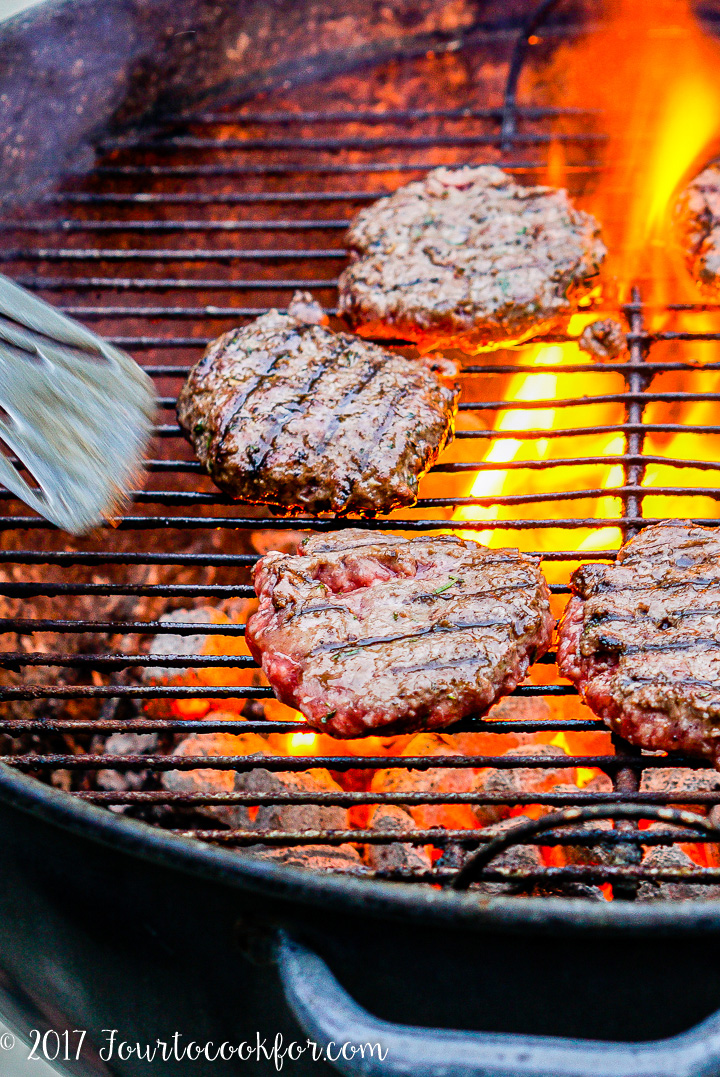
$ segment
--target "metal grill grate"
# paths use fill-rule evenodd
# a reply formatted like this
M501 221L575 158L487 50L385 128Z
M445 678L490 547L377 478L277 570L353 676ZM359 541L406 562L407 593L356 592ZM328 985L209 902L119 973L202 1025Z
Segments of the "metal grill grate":
M269 699L267 687L143 685L137 672L144 666L250 668L252 661L235 655L153 657L145 651L118 653L119 635L218 635L218 625L158 621L158 611L202 599L209 603L252 596L248 571L257 558L247 537L255 530L330 530L344 525L331 519L277 519L229 500L214 489L179 434L172 410L180 383L208 340L275 305L284 306L295 288L309 288L332 312L337 276L345 263L343 231L355 210L437 164L496 162L533 182L544 177L548 147L562 147L567 182L580 195L600 172L603 134L593 129L598 117L575 110L520 109L510 126L501 108L379 108L366 82L368 101L347 108L314 111L277 97L266 106L187 116L156 136L109 141L95 173L84 183L0 223L5 240L0 256L6 272L135 354L156 381L162 410L147 482L115 529L73 545L2 493L3 650L0 654L3 762L59 784L81 799L124 811L187 835L234 846L390 845L399 835L359 826L323 831L222 829L207 820L184 822L179 811L211 805L464 805L587 807L618 817L614 830L598 828L593 819L569 832L539 824L521 838L544 848L603 846L612 862L481 869L478 879L546 890L576 883L612 884L615 897L633 897L642 881L720 884L720 868L662 869L641 866L641 846L717 843L717 831L694 828L685 815L657 810L679 801L706 811L720 804L720 791L642 790L641 775L667 766L703 769L697 761L646 754L613 736L613 749L596 755L479 754L455 757L350 754L339 741L337 755L315 759L276 754L261 759L266 772L302 772L315 763L338 775L396 768L419 770L597 768L612 779L612 790L382 793L349 785L340 792L173 793L161 788L161 772L208 767L204 757L168 758L173 736L186 733L302 733L304 724L247 718L195 720L147 717L141 708L149 699ZM531 364L527 347L464 363L460 426L453 456L433 468L415 510L358 525L411 533L444 529L505 532L508 541L532 548L539 536L545 565L555 568L553 595L570 593L559 573L589 559L613 559L612 547L578 553L576 535L632 535L643 522L675 515L678 497L698 498L700 523L715 524L713 475L720 467L720 453L668 453L684 435L718 437L720 426L701 417L718 399L714 341L720 340L719 304L668 304L663 330L648 332L641 292L626 306L628 358L603 365L585 359ZM515 699L569 700L567 711L465 721L451 732L501 735L599 733L606 728L579 705L575 689L555 681L553 653L535 667L533 680L514 691ZM603 390L542 399L507 397L512 378L539 370L548 375L600 378ZM550 476L551 487L526 493L468 495L469 475L495 472ZM400 835L407 845L473 850L490 840L486 829L415 828ZM519 444L561 440L563 455L499 461L487 458L490 447L510 436ZM116 732L159 733L159 749L149 754L113 754L99 740ZM429 871L365 869L368 875L442 883L456 876L447 854ZM658 465L707 475L705 485L643 485L647 470ZM500 416L552 410L571 413L572 425L503 426ZM140 788L101 789L95 780L98 770L144 774ZM583 481L588 468L621 467L624 479L612 489ZM217 756L211 769L244 773L259 764L248 756ZM435 60L428 56L404 73L432 84ZM666 826L642 831L628 801ZM490 509L496 517L458 521L459 510ZM598 451L598 438L622 438L621 450ZM654 515L643 508L648 497L665 499ZM557 333L543 339L547 346L575 339ZM239 637L244 626L229 623L220 634ZM602 421L588 422L585 409L604 409ZM94 601L111 612L93 617Z

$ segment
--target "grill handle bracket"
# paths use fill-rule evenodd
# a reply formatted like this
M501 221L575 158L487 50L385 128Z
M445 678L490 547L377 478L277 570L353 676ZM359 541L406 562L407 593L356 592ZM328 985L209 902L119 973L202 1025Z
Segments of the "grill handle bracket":
M475 1032L394 1024L375 1017L354 1001L317 954L281 932L278 941L277 958L286 1000L300 1027L313 1041L322 1046L336 1070L348 1077L546 1077L716 1077L720 1072L720 1011L681 1035L660 1041L628 1043Z

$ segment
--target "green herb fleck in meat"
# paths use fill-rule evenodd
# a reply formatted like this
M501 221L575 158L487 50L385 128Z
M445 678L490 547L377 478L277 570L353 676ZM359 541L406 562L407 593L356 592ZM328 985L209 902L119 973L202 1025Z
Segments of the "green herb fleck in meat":
M440 594L452 588L456 583L462 582L459 577L451 576L449 578L449 582L431 593L436 594L434 595Z

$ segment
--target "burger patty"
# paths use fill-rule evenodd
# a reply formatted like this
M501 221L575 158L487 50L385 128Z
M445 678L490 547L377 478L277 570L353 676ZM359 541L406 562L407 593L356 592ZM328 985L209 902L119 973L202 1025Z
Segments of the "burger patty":
M440 729L471 713L484 713L499 697L511 691L524 676L531 660L548 649L552 628L547 585L535 561L513 549L491 549L450 536L407 538L352 529L330 536L315 535L303 542L297 555L270 552L255 567L254 582L260 607L247 623L246 640L279 699L302 712L313 727L339 737L357 737L365 734Z
M707 168L688 184L679 198L676 213L680 236L688 269L697 282L711 292L716 292L720 287L720 165Z
M335 333L319 323L323 313L307 294L297 294L286 315L273 310L244 327L228 333L213 342L187 379L178 399L178 420L216 484L233 497L277 506L289 511L375 514L415 503L419 480L452 437L458 390L445 384L433 368L343 333ZM441 360L437 367L454 372L455 367Z
M340 307L361 335L383 337L399 337L417 342L423 349L450 345L471 351L519 340L566 321L606 254L596 219L574 208L566 191L543 186L522 187L496 166L465 167L457 169L439 168L358 213L346 237L354 261L339 277Z
M561 624L558 657L560 672L578 685L587 704L624 738L645 748L681 751L708 757L717 765L720 757L720 530L697 527L685 521L648 527L621 549L615 566L589 565L577 569L572 578L573 595Z

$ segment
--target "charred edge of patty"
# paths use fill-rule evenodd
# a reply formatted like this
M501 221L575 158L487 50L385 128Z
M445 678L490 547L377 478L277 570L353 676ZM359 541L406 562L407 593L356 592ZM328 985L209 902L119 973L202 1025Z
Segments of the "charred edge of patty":
M557 655L559 673L576 685L584 702L613 731L632 744L645 749L682 752L707 758L720 770L720 738L709 737L701 718L693 716L672 716L661 710L620 703L602 683L603 678L611 675L613 670L619 663L619 653L610 648L596 651L591 660L581 655L581 643L584 627L585 599L576 593L570 600L560 621ZM602 570L608 566L588 565L577 571L581 576L577 583L588 584L582 575L592 569Z

